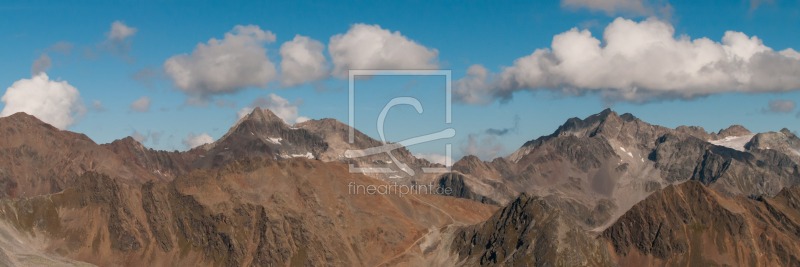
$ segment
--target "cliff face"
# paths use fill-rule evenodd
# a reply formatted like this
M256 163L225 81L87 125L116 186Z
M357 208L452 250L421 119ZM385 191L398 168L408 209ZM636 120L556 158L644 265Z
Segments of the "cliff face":
M798 211L798 188L786 189L773 198L761 198L756 200L743 197L726 197L709 189L698 182L687 182L679 185L670 186L652 195L631 209L609 228L602 232L601 236L613 249L616 258L622 266L660 265L669 266L679 265L702 266L746 265L755 266L794 266L800 264L797 257L800 247L796 241L800 236L800 217Z

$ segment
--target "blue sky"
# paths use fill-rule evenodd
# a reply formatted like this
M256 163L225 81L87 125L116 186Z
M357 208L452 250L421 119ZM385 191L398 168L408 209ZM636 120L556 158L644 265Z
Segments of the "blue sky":
M613 84L622 74L586 78L579 69L549 75L563 81L553 83L546 79L527 80L510 85L504 81L521 81L530 70L520 67L518 73L507 69L539 48L554 49L553 38L574 28L590 31L592 36L602 40L604 29L629 20L638 27L651 20L674 28L674 40L706 38L719 45L727 31L743 32L748 38L755 36L772 51L800 50L800 7L797 1L653 1L619 0L616 6L593 0L566 0L562 1L491 1L317 2L268 3L264 1L164 1L157 3L142 1L80 1L75 5L57 1L5 1L0 4L0 31L4 49L0 49L0 90L10 91L15 82L32 77L32 64L46 54L50 59L49 68L43 68L50 81L65 81L78 91L81 108L73 109L73 121L63 127L86 134L100 144L135 134L150 148L184 150L186 136L206 134L215 139L223 135L245 108L285 98L290 121L302 116L314 119L331 117L347 123L347 79L329 73L335 67L329 48L332 36L353 32L353 25L364 25L394 33L414 43L401 49L417 49L423 59L415 61L411 56L389 58L375 66L417 66L452 70L454 84L467 76L467 70L476 63L487 71L486 85L458 89L467 92L472 89L483 97L477 102L453 100L453 127L458 131L452 146L456 157L476 150L485 159L510 153L526 141L548 134L569 117L584 117L610 106L620 113L629 112L649 122L666 126L699 125L713 132L732 124L742 124L754 131L800 130L796 103L800 98L797 85L788 77L799 72L791 56L778 63L757 66L776 66L780 71L763 74L771 83L748 82L731 86L725 82L677 87L632 77L636 94L625 94L630 88ZM245 83L218 87L226 93L213 93L214 85L199 93L193 88L182 88L174 82L176 76L165 70L165 61L182 54L191 59L198 44L208 44L210 38L221 40L238 25L253 25L275 36L257 37L255 43L265 49L264 56L278 71L264 86ZM426 113L418 116L411 108L399 109L396 116L386 122L390 142L444 128L435 122L443 108L435 103L443 83L435 79L411 77L362 81L371 91L363 94L363 113L378 112L387 96L413 94L426 102ZM315 81L282 87L281 46L299 34L320 42L327 72ZM440 154L441 142L410 147L414 153ZM0 103L0 107L14 106L36 109L23 101L41 102L22 96ZM358 128L377 137L373 122L357 122ZM196 72L203 61L190 61L182 66ZM510 129L503 137L486 133L489 129ZM145 96L150 103L134 109L131 103ZM127 27L111 36L114 21ZM637 68L658 68L661 63L640 63ZM498 97L497 90L509 91L512 98Z

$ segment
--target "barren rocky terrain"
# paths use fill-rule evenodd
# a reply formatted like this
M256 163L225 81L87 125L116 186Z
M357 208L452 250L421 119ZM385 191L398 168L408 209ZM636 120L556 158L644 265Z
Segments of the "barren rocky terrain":
M606 110L584 119L571 118L552 134L531 140L510 155L485 162L471 155L456 161L450 174L424 175L419 169L436 165L415 157L404 147L391 153L416 170L415 175L396 177L350 173L350 164L396 167L385 153L354 160L343 156L346 149L363 149L383 144L355 130L355 145L348 144L349 126L331 119L315 120L289 126L270 111L258 108L232 126L227 134L215 142L185 152L150 150L130 137L99 145L84 135L57 129L21 112L0 120L0 265L17 266L415 266L501 265L506 266L799 266L800 242L800 139L788 130L756 134L738 125L712 133L701 128L683 126L673 129L649 124L631 115ZM381 194L353 193L353 186L429 185L450 189L447 194Z

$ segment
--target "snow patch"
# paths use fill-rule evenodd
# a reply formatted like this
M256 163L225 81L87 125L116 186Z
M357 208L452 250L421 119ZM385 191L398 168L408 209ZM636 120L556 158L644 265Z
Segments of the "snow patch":
M749 135L735 136L729 136L719 140L709 140L710 143L719 146L727 147L733 149L740 151L744 151L745 150L744 146L751 140L754 134L747 134Z
M627 151L625 148L620 146L619 149L626 153L626 154L632 158L633 158L633 156L632 152Z
M307 154L291 154L291 156L292 158L305 157L309 159L314 159L314 157L312 153L310 152L305 153Z
M274 138L271 137L267 138L268 141L274 144L280 145L282 140L282 138Z

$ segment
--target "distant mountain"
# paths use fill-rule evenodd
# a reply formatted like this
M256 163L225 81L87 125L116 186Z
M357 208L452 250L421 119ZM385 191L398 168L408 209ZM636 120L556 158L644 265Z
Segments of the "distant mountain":
M620 115L608 109L584 119L570 118L552 134L526 142L522 147L507 157L487 162L468 156L455 163L453 169L463 182L461 197L487 202L506 203L520 193L553 198L553 204L561 207L589 229L602 229L630 208L653 192L669 185L690 180L699 181L725 194L773 196L784 188L799 184L798 158L791 155L795 150L796 137L782 133L752 135L745 127L734 126L716 133L707 133L702 128L684 126L673 129L649 124L629 114ZM766 142L774 142L773 149L759 149ZM438 178L443 184L450 177L446 175ZM738 140L735 144L727 141Z
M319 136L312 134L306 130L291 127L269 110L255 108L251 113L241 119L222 137L214 143L204 145L200 148L207 151L194 165L198 167L217 167L241 158L260 157L275 159L284 158L295 158L300 157L314 159L320 154L327 149L327 145Z

